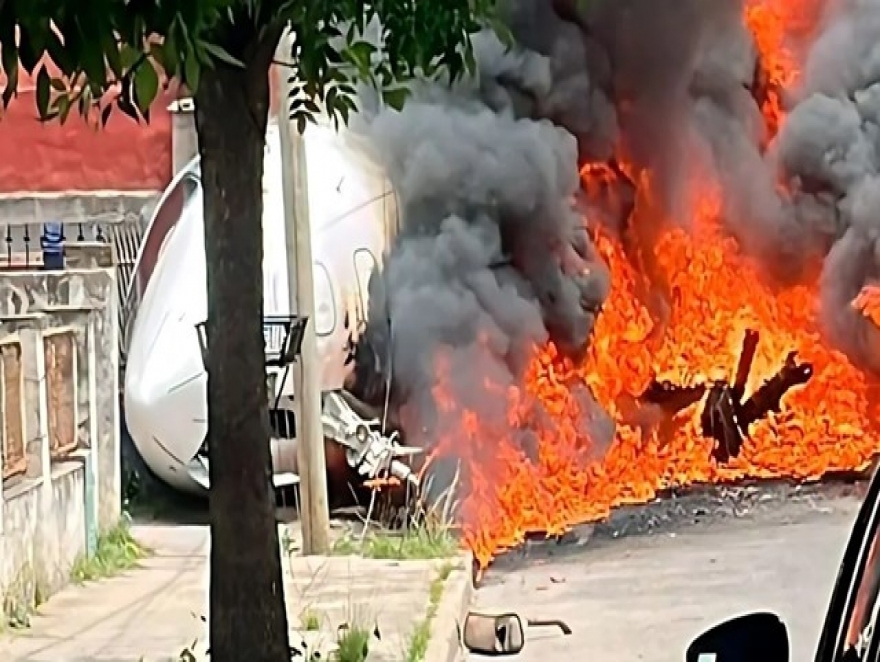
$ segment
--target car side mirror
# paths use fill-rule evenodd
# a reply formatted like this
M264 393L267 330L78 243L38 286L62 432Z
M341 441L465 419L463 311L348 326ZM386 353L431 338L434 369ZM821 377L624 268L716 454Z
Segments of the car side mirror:
M524 648L524 627L519 615L512 613L494 615L471 612L467 615L464 625L462 639L465 646L470 652L487 655L498 656L517 655Z
M763 612L744 615L719 624L702 634L693 641L686 652L686 662L749 662L753 660L760 660L768 662L789 662L790 651L788 634L786 626L775 614Z

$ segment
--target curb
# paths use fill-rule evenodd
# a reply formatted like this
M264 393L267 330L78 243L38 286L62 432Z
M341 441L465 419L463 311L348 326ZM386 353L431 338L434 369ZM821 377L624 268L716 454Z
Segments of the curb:
M475 591L473 579L473 556L468 553L459 556L459 564L449 575L445 583L443 593L434 618L431 624L431 635L423 662L457 662L462 659L460 636L460 626L463 622L471 605Z

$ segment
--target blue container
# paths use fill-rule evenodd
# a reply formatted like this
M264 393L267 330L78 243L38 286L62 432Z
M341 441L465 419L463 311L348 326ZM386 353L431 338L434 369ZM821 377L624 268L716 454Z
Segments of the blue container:
M59 270L64 268L64 244L63 225L59 222L48 222L43 224L43 231L40 241L43 257L43 268L46 270Z

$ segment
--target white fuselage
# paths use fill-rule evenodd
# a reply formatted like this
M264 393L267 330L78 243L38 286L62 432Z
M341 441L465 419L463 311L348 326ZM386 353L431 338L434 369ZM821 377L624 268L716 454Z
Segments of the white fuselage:
M157 204L138 255L127 301L129 320L125 333L126 361L124 388L124 413L128 431L143 460L157 476L175 488L198 493L208 489L207 463L198 455L207 431L206 378L196 326L207 318L203 201L198 158L194 160L175 177ZM340 389L351 366L344 365L349 335L357 336L367 311L367 284L372 270L378 266L397 219L393 193L384 175L328 125L310 126L304 137L312 238L315 311L309 322L316 332L323 391ZM289 293L280 150L277 125L270 124L264 167L264 314L285 315L292 312ZM291 379L286 380L283 394L291 395Z

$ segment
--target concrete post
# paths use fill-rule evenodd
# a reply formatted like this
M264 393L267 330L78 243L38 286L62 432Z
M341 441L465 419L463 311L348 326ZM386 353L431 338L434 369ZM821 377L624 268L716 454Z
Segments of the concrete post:
M329 515L323 430L321 418L321 390L315 329L313 267L305 151L305 143L300 135L294 136L287 110L290 91L289 72L278 67L275 73L279 78L280 108L278 121L280 134L289 292L291 312L310 318L305 331L300 359L293 365L295 410L298 417L296 426L298 465L301 482L302 551L304 555L321 555L329 552ZM291 34L286 31L278 46L278 55L282 60L290 56Z
M84 502L85 524L86 539L85 544L86 553L89 558L94 556L97 546L97 539L99 524L99 498L105 495L99 495L97 487L99 477L100 463L95 462L95 455L101 447L101 442L98 431L98 402L96 346L95 337L96 332L95 313L90 313L87 328L87 361L89 406L88 410L90 447L85 451L84 466L84 483L85 487Z
M5 491L3 487L2 473L3 465L3 453L0 451L0 538L1 540L4 534L4 523L5 501ZM27 434L27 428L25 425L25 430ZM2 550L1 546L0 550Z
M48 423L49 419L49 408L47 386L47 374L44 335L42 330L33 334L35 347L36 369L40 384L39 395L39 436L41 440L40 454L41 452L42 482L40 488L43 493L41 501L41 508L48 508L52 502L51 465L50 443ZM45 512L40 516L47 517Z
M198 154L198 142L194 116L195 106L192 98L182 98L173 102L168 106L168 110L172 117L172 165L174 174L178 173L182 168Z

